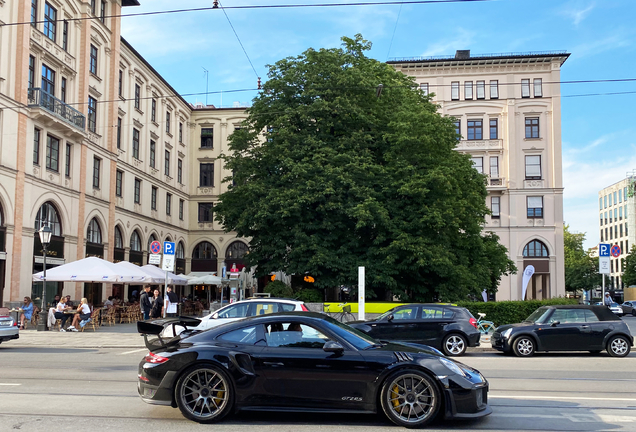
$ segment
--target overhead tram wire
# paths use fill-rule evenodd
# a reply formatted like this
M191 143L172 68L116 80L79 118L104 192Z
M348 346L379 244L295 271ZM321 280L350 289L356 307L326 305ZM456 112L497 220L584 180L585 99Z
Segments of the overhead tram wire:
M223 9L265 9L276 8L280 9L287 8L307 8L330 7L369 6L416 4L435 4L458 3L489 2L499 1L501 0L406 0L404 1L357 2L345 3L329 3L307 4L249 5L243 5L223 7ZM144 16L208 11L218 9L218 7L213 6L211 7L191 8L133 13L127 14L118 14L99 16L89 16L74 18L70 18L56 21L77 21L100 20L103 18L122 18ZM48 22L44 20L35 21L8 23L3 23L0 27L37 24Z

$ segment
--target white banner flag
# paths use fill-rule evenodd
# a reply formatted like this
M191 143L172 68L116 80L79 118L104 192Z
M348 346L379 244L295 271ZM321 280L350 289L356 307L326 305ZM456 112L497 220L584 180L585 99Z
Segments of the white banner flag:
M488 300L488 295L485 289L484 291L483 289L482 293L482 297L484 302L487 302Z
M525 300L526 293L528 284L535 271L535 269L532 265L528 265L525 269L523 273L522 284L522 300Z

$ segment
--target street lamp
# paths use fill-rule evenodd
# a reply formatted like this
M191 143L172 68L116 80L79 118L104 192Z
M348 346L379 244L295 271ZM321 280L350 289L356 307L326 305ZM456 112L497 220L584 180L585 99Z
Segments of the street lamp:
M46 303L46 267L47 249L50 243L52 232L49 226L42 226L38 232L41 243L43 247L43 285L41 305L41 310L39 316L37 328L38 331L46 331L47 314Z

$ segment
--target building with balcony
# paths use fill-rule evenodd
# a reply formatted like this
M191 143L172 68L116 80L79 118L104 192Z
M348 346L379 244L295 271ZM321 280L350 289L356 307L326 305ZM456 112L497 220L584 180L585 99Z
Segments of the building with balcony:
M455 56L443 57L395 59L388 62L397 70L413 78L423 92L432 95L432 102L438 104L441 114L454 117L459 140L457 150L471 155L475 168L484 174L488 192L487 205L492 213L487 219L485 229L498 235L502 244L508 249L510 259L516 263L519 273L503 278L496 296L497 300L520 300L522 293L522 272L529 265L534 265L535 272L528 286L526 299L544 299L565 295L564 279L563 222L563 187L562 183L560 70L570 54L564 52L471 55L469 51L457 51Z

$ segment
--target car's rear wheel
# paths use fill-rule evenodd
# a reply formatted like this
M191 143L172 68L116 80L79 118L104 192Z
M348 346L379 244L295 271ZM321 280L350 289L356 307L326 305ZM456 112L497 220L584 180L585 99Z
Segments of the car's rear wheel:
M386 380L381 390L381 406L383 411L392 422L400 426L411 428L421 427L431 422L436 416L442 404L440 392L433 378L423 372L416 370L402 370L393 375Z
M466 338L459 334L450 334L445 337L443 341L442 348L444 352L447 356L460 356L464 354L467 348L467 342Z
M227 374L220 369L210 365L197 365L186 370L177 383L175 391L177 405L184 416L189 419L201 423L209 423L218 421L230 412L233 404L233 389L230 379Z
M624 357L628 355L630 351L630 342L626 337L618 335L611 338L608 342L607 347L607 351L610 356L617 357Z
M534 340L529 337L525 336L519 336L513 343L513 350L516 356L521 357L528 357L533 355L535 351L535 344Z

